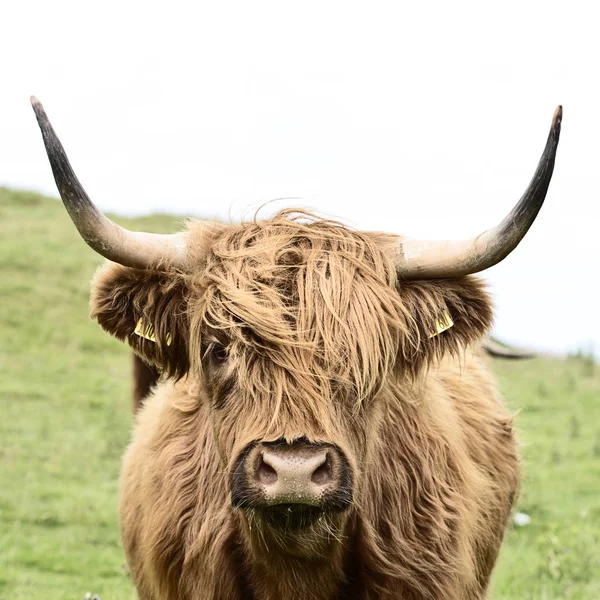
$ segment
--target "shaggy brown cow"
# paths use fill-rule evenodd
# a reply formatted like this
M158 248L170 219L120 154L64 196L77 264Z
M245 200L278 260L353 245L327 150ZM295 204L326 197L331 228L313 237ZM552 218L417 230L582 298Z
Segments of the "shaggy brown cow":
M232 225L191 221L185 232L170 236L128 232L111 222L94 207L74 174L40 103L32 100L60 194L73 221L88 244L110 261L93 281L92 314L108 332L131 345L136 353L162 372L161 382L139 410L134 439L124 459L121 490L121 527L127 558L140 598L145 600L250 599L260 600L333 599L472 600L486 598L490 576L518 487L518 458L511 417L501 403L478 345L492 322L491 304L482 282L470 275L501 261L522 239L538 213L550 182L560 130L561 108L554 116L548 141L532 182L516 207L499 226L467 242L419 242L380 233L364 233L303 213L285 211L268 220Z

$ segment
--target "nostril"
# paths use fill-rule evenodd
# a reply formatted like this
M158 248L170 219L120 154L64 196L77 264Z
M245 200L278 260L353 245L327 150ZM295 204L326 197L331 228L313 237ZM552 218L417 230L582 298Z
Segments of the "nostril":
M312 482L317 485L325 485L331 482L332 477L329 454L327 454L324 461L320 466L316 468L312 474L311 479Z
M257 479L264 485L269 485L274 483L278 481L278 476L276 470L271 466L265 462L262 456L261 456L256 472Z

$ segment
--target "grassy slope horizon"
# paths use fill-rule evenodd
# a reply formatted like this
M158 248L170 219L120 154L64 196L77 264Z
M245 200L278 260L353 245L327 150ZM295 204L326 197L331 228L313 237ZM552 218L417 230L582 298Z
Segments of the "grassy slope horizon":
M0 600L80 600L88 589L106 600L130 600L136 596L125 570L117 516L119 463L131 433L128 348L104 334L88 315L89 281L102 260L83 243L59 202L33 193L0 188L0 441ZM530 526L509 528L494 577L491 597L497 600L550 600L566 598L592 600L600 599L600 367L584 357L563 359L541 358L523 362L494 361L494 368L507 403L518 414L516 421L523 447L524 481L517 509L531 516ZM179 219L162 214L138 219L117 219L125 226L159 232L177 230Z

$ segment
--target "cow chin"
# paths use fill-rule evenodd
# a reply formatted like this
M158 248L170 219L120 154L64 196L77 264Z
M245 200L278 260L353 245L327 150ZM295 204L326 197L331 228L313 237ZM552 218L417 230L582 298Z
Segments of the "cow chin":
M314 559L327 556L331 551L332 546L343 538L348 512L339 510L328 510L315 506L282 504L268 507L242 509L251 544L262 553L269 553L274 547L289 555L304 559Z

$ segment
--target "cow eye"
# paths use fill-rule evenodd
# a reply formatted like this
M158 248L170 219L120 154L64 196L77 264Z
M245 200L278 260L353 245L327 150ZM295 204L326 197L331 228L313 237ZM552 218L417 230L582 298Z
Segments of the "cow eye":
M229 357L229 353L227 347L213 342L210 352L211 357L217 362L221 363L226 361Z

